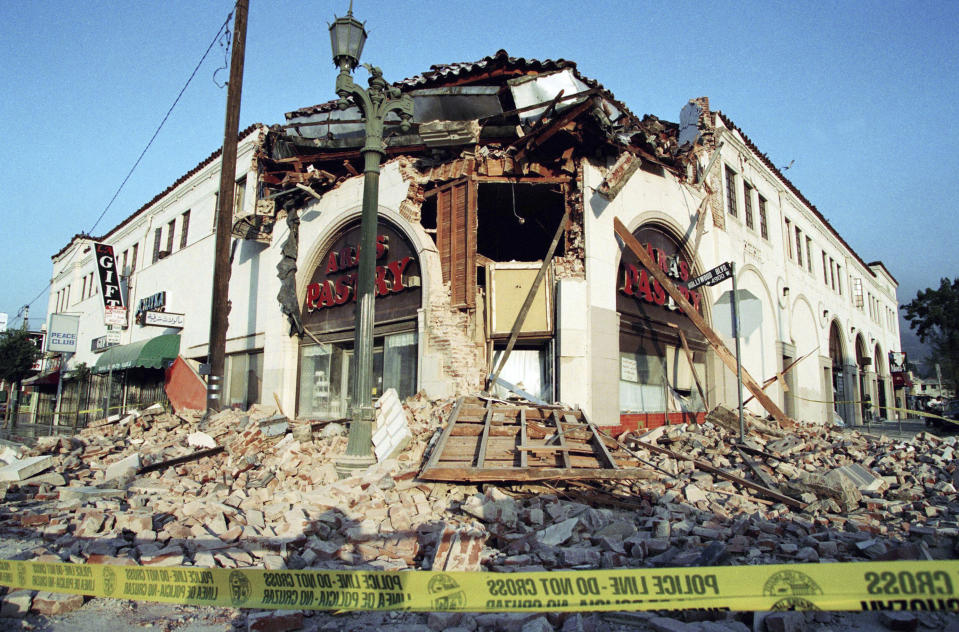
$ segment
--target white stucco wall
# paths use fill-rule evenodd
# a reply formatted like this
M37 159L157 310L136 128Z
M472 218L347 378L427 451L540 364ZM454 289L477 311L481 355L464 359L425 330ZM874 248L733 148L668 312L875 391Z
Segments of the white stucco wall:
M760 299L762 318L755 330L741 340L744 367L760 384L783 369L783 354L792 354L786 361L811 353L791 370L786 383L793 385L790 395L793 414L799 419L823 423L829 419L831 388L826 382L823 369L828 362L829 325L835 319L842 325L846 364L855 364L855 336L862 336L869 356L900 349L895 282L880 266L866 266L807 205L754 154L736 131L723 130L719 135L725 142L708 180L723 211L723 227L715 226L710 210L695 261L700 273L726 261L736 262L738 285ZM593 191L603 181L603 172L588 164L584 171L587 298L591 320L587 322L588 402L585 407L598 423L610 423L618 411L618 320L615 316L616 277L620 248L614 235L613 218L618 217L630 231L652 220L669 227L676 235L694 235L695 211L704 193L701 187L680 184L669 173L662 177L638 169L612 202ZM720 362L712 362L710 403L736 406L736 376ZM761 237L757 198L753 198L754 225L749 228L744 220L743 180L766 200L767 238ZM730 216L726 202L725 165L736 171L737 217ZM822 252L841 267L841 292L823 281ZM854 278L862 279L863 295L873 295L876 307L871 318L867 299L862 309L856 306L852 290ZM702 288L705 302L715 311L718 298L732 286L728 281L711 288ZM871 399L876 402L878 379L889 381L887 360L882 358L879 375L869 376ZM785 393L778 381L765 390L784 409ZM795 228L802 232L803 264L796 260ZM856 376L847 376L846 381L854 390L845 396L858 398ZM563 383L560 392L582 390L581 384ZM886 386L887 403L893 404L891 381ZM765 413L756 401L748 406L754 413ZM733 351L735 342L726 336L727 346ZM857 406L850 406L846 416L859 410ZM791 233L786 236L786 219L790 221ZM810 245L812 269L806 253ZM705 314L711 323L711 310Z

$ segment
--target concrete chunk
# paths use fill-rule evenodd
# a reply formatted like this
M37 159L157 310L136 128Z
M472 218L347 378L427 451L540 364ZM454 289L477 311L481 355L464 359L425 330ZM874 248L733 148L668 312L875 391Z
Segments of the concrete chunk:
M44 455L21 459L0 468L0 481L21 481L34 476L53 466L55 460L50 456Z
M215 440L208 434L203 432L198 431L188 434L187 441L188 445L192 447L204 449L211 449L217 447Z
M116 480L132 474L141 466L139 453L135 453L108 466L105 475L105 480Z
M76 610L83 606L84 598L82 595L47 592L41 591L33 598L32 610L40 614L51 616L63 614Z
M0 606L0 617L9 618L22 618L26 616L31 606L36 591L25 589L12 591L3 597Z
M101 499L120 498L125 496L126 492L121 489L111 489L91 487L62 487L58 490L60 501L79 500L84 502Z

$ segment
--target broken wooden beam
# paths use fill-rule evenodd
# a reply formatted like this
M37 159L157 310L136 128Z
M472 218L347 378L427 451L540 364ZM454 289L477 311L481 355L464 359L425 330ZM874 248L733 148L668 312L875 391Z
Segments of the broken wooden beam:
M489 468L485 469L441 466L422 470L419 477L422 480L454 482L523 482L557 480L599 480L642 479L658 478L658 474L644 468L622 468L617 470L582 468Z
M145 466L137 470L135 474L139 475L160 470L172 466L201 459L208 456L212 456L225 450L225 446L218 446L216 447L198 451L171 459Z
M681 454L668 449L638 440L633 440L642 447L651 451L666 455L676 459L690 461L699 469L716 475L748 488L761 494L795 509L801 510L805 508L805 504L771 489L725 471L712 465Z
M707 324L705 320L692 306L662 269L652 261L651 257L620 220L617 216L614 220L614 230L624 243L646 269L660 284L708 341L722 361L733 371L737 371L737 363L735 357L715 331ZM782 411L762 389L743 367L742 372L743 383L773 417L782 424L789 420Z

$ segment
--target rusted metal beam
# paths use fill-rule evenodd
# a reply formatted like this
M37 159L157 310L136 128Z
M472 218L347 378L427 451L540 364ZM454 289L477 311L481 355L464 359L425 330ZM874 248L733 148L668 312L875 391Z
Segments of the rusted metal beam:
M156 463L141 468L135 473L138 475L164 469L168 467L197 460L208 456L212 456L225 451L225 446L218 446L216 447L199 451L164 461Z

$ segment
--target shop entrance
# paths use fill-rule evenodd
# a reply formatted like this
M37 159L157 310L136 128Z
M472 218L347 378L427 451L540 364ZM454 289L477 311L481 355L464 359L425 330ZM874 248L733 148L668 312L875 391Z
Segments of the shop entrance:
M829 348L829 352L831 368L831 374L830 379L832 387L832 415L829 417L837 416L842 417L839 403L842 399L844 394L844 378L843 374L844 360L842 350L841 335L837 324L834 320L830 327Z
M301 348L300 393L300 415L314 418L337 419L349 417L352 403L352 385L354 377L354 343L352 339L336 342L305 345ZM374 400L390 388L394 388L401 400L415 394L417 367L415 331L374 337L373 386L372 396Z
M318 419L343 419L351 417L352 390L355 368L354 356L355 286L360 254L358 248L360 225L354 221L333 237L319 258L307 288L302 311L302 322L308 333L302 340L300 348L298 415ZM416 393L417 386L418 344L417 337L417 311L421 305L421 287L419 262L413 245L398 228L381 217L377 228L376 249L375 309L372 397L374 401L390 388L395 388L401 400Z
M664 424L690 422L701 418L707 408L702 394L707 392L706 375L706 340L650 273L637 260L631 252L624 252L617 282L617 310L620 316L619 349L619 396L620 422L625 427L653 427ZM686 283L695 276L692 263L675 238L664 229L655 225L646 225L632 233L700 314L703 309L701 294L696 290L689 290Z

